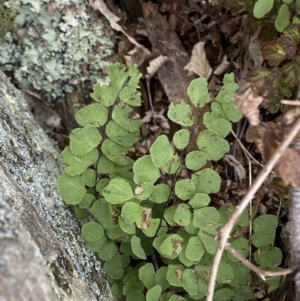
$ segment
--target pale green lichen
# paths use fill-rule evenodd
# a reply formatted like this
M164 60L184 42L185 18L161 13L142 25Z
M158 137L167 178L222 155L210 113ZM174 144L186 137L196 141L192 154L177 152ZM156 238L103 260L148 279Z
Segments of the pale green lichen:
M70 92L76 84L86 80L102 83L106 81L103 70L110 64L103 59L112 53L114 45L111 29L107 25L102 17L85 0L59 0L55 1L43 0L7 0L3 2L7 13L12 11L16 12L13 20L14 30L5 28L3 32L3 40L0 44L1 57L0 62L0 68L4 71L13 71L15 78L23 88L32 89L43 92L48 101L59 98L66 92Z

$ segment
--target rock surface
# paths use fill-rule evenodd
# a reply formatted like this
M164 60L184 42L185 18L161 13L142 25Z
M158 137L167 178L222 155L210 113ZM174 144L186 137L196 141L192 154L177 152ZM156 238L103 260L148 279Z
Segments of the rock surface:
M80 235L80 228L75 218L65 205L57 190L56 180L61 171L59 151L53 142L35 121L26 103L19 92L9 81L4 74L0 72L0 237L0 299L4 300L41 301L71 300L90 301L96 300L107 301L113 300L107 281L100 264L91 251L89 251Z

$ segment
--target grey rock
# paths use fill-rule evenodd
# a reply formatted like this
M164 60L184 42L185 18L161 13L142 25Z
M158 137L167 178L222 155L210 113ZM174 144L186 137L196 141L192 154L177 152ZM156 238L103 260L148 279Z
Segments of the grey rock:
M65 205L56 187L56 180L62 170L59 151L55 144L35 121L26 103L19 92L9 81L4 74L0 71L0 300L43 300L47 301L66 300L90 301L95 300L108 301L113 300L107 280L99 262L91 251L89 251L80 235L80 228L73 214Z

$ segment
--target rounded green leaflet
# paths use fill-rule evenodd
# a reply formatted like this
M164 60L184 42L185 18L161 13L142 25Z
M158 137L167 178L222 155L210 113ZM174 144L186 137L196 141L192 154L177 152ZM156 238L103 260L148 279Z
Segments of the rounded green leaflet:
M227 288L222 288L215 291L214 296L215 300L233 300L236 295L236 294L235 290ZM251 299L246 299L249 300Z
M195 192L195 186L193 182L189 179L184 179L177 181L175 184L175 193L180 199L185 201L192 198L194 196Z
M129 234L135 234L136 232L136 228L134 224L130 224L126 223L126 222L120 215L119 218L119 225L122 230L123 231Z
M254 254L254 258L257 264L264 267L275 267L281 264L282 260L282 253L280 249L276 247L270 245L268 246L262 247L261 249L257 250Z
M288 5L284 3L284 4L281 5L279 10L278 13L277 17L275 21L275 28L278 30L276 31L282 32L290 23L290 15L291 13Z
M187 258L192 261L196 262L200 261L205 251L203 244L198 236L191 236L189 239L185 252Z
M165 172L169 174L174 174L178 172L180 168L181 163L180 158L177 154L174 154L170 160L165 163L162 167Z
M114 179L109 182L108 186L104 188L103 193L103 195L108 203L115 204L120 204L125 202L133 198L133 193L131 187L129 183L122 179Z
M125 130L115 122L114 121L110 121L106 126L106 133L109 138L113 141L125 147L130 147L135 143L136 143L140 135L139 131L131 133Z
M207 207L203 208L194 210L194 216L193 223L194 227L198 228L202 230L206 230L212 227L217 225L219 223L220 215L220 214L216 208L212 207Z
M149 301L155 301L159 300L159 298L162 292L162 287L159 285L155 285L155 286L148 290L146 294L146 300Z
M184 101L180 101L180 102L175 104L174 102L170 104L168 112L168 118L174 122L183 126L192 126L194 123L194 118L192 110L190 105L186 104Z
M124 220L127 224L132 224L139 220L141 218L142 212L143 206L142 208L139 204L132 202L126 202L122 207L121 215Z
M205 207L210 203L210 199L209 195L202 193L197 193L190 199L189 204L193 209L197 209Z
M122 279L123 277L124 270L123 269L121 261L120 256L115 256L105 262L103 268L105 272L110 278L115 279Z
M218 242L214 237L216 234L216 232L212 233L210 233L211 235L207 234L209 233L208 231L202 232L204 231L200 230L197 235L198 235L202 242L207 253L214 255L216 252L218 246Z
M155 286L156 282L155 275L155 271L154 267L152 263L145 263L139 270L139 277L140 279L144 284L147 289L149 289Z
M225 114L223 109L222 104L216 101L213 101L211 105L211 110L213 114L219 118L227 119L227 118Z
M116 299L120 299L122 295L122 289L121 284L117 282L117 283L112 284L110 287L112 294Z
M118 144L110 139L106 139L103 143L102 142L101 149L103 153L107 158L113 162L118 165L123 166L127 165L129 161L129 158L127 157L127 153L129 149Z
M129 76L127 71L125 65L118 63L108 66L106 70L108 76L109 76L112 85L117 87L120 88L125 84Z
M64 172L58 177L57 182L58 189L64 200L67 204L75 205L80 203L82 200L86 192L86 189L81 180L81 176L71 176Z
M139 200L147 200L152 192L154 188L154 185L152 183L148 182L145 182L140 185L136 187L134 192L135 194L135 198Z
M196 189L196 193L202 193L206 194L215 193L219 192L221 184L221 179L220 177L213 169L207 168L193 174L191 179L195 185Z
M157 235L161 235L163 233L165 234L167 229L166 224L163 220L161 223L161 220L156 218L151 218L150 224L148 229L142 229L143 233L148 237L153 237L157 234ZM157 231L160 226L160 230L157 232ZM165 231L163 230L164 228L165 230Z
M82 182L85 186L92 187L94 187L96 183L96 171L94 169L88 168L83 172L81 176Z
M160 268L156 271L155 277L156 283L159 283L162 288L163 291L165 291L170 285L166 277L167 269L167 268L168 267L164 266Z
M181 129L174 134L173 138L173 142L176 148L181 150L187 147L189 143L190 139L190 134L188 130L186 129Z
M173 157L174 151L166 135L162 135L157 138L156 139L150 148L150 154L152 161L157 168L161 167Z
M231 242L232 247L236 249L245 259L248 255L249 251L249 241L242 237L240 237ZM234 255L228 252L227 255L228 259L234 262L240 261L234 256Z
M141 245L141 239L135 235L133 235L131 239L131 243L132 251L137 257L142 259L146 259L146 255L144 250Z
M272 232L267 233L263 232L256 232L251 236L251 240L254 246L258 248L261 247L271 245L273 242L274 244L275 234L275 230Z
M238 122L243 116L243 115L240 111L235 108L233 102L229 102L231 103L223 103L222 106L223 109L227 119L232 122Z
M114 225L112 221L112 216L109 210L107 202L102 198L99 199L101 200L97 200L93 205L91 209L91 212L93 215L101 224L105 229L109 229L113 227L114 227Z
M253 12L255 18L261 18L265 15L270 12L273 6L274 2L274 0L257 0L254 7Z
M99 145L102 139L102 138L97 128L91 127L84 127L82 128L77 128L73 130L70 134L70 149L73 154L80 156L84 155L90 152Z
M176 207L173 205L165 209L164 214L164 218L167 222L169 225L174 226L175 222L174 220L174 216L176 211Z
M137 107L141 105L141 93L134 87L125 86L121 91L119 95L120 99L121 100L125 103L132 106Z
M103 196L103 192L104 188L106 188L108 185L110 181L108 178L104 178L100 179L96 185L96 191L102 196Z
M84 224L81 230L81 234L84 238L86 241L91 242L97 241L101 239L104 235L104 230L102 226L99 223L95 222L89 222L85 224Z
M202 151L192 151L188 153L185 159L186 167L191 170L198 170L206 164L206 154Z
M182 237L177 234L170 234L162 243L159 248L160 251L162 255L166 257L171 259L175 259L179 255L182 250L182 246L184 241Z
M176 211L174 215L174 219L175 223L181 226L186 226L190 224L192 214L190 210L190 206L182 203L177 206Z
M78 124L82 126L87 126L98 127L102 126L106 123L108 116L108 109L103 105L99 103L93 103L81 109L75 114L75 118Z
M145 297L144 293L137 289L133 289L135 290L130 290L126 296L126 301L145 301Z
M127 105L123 103L122 103L115 105L112 114L112 119L119 125L124 129L129 132L135 132L139 131L142 122L141 122L140 118L136 119L137 115L134 114L132 109Z
M106 236L103 236L100 240L92 242L88 242L88 246L92 251L97 253L101 250L107 247L111 244L115 245L114 244L113 242L108 242ZM117 251L117 249L114 250L116 251L112 251L112 255L111 257L106 259L107 260L109 260L112 256L114 256ZM111 250L114 249L110 247Z
M185 253L186 245L183 245L183 247L182 251L179 255L179 258L178 258L181 263L185 265L183 266L190 267L197 263L197 262L192 261L187 258Z
M224 85L228 84L235 83L235 76L233 72L230 73L226 74L225 74L223 79L223 83Z
M239 86L236 82L232 83L224 84L224 85L214 100L222 104L227 103L233 103L232 98L235 92L238 90Z
M220 263L218 272L216 281L219 283L226 284L230 284L231 281L234 277L234 273L233 269L230 264L221 261Z
M204 106L210 100L210 96L208 90L208 86L207 81L205 78L201 77L202 78L195 79L191 82L187 90L187 92L192 102L195 106L200 108Z
M221 159L229 150L230 149L229 144L226 140L222 138L215 132L211 130L203 130L199 135L197 139L197 145L199 148L199 150L205 153L207 159L216 161Z
M153 185L160 176L160 173L158 168L154 165L151 159L150 155L146 155L142 157L138 159L137 159L133 166L134 178L134 182L138 185L142 184L145 182L151 182Z
M90 193L86 193L83 198L82 200L79 204L79 208L83 209L87 209L91 208L92 205L95 200L96 199L94 194Z
M166 277L169 282L172 286L181 287L183 287L182 279L182 275L185 269L183 265L179 264L169 264L167 270Z
M102 174L106 174L112 172L116 165L115 163L110 160L106 157L104 156L100 156L100 157L97 164L97 172Z
M171 193L171 191L170 187L166 184L162 183L163 184L159 184L155 185L153 190L149 198L151 202L158 203L158 204L166 202L169 198Z
M231 124L229 121L223 118L218 117L218 115L213 113L214 112L207 112L204 114L204 118L203 122L206 127L211 130L215 131L219 136L223 138L226 137L231 130L232 129Z
M196 272L192 269L186 269L183 271L182 278L183 288L191 295L197 295L198 293L198 278Z
M253 231L255 232L266 233L274 232L278 225L278 220L277 216L268 214L267 214L257 217L253 222Z
M77 156L71 152L69 145L68 147L63 150L61 154L61 158L62 162L69 165L65 169L66 173L67 173L71 176L79 175L80 174L89 166L95 163L97 160L99 156L99 152L95 147L93 150L86 154L81 156Z

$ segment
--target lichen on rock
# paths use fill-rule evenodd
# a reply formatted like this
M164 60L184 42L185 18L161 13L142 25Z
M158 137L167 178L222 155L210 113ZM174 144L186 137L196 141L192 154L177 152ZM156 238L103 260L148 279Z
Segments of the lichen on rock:
M1 15L11 18L13 16L12 28L7 28L7 22L0 22L0 33L2 32L0 67L3 71L12 71L16 79L22 88L33 89L44 92L44 97L49 101L60 98L66 92L72 91L73 87L79 83L86 80L102 83L106 81L103 70L110 64L103 59L113 52L114 43L112 31L102 16L89 5L87 0L59 0L55 1L43 0L1 0L0 5Z
M107 280L100 263L92 252L88 250L80 234L80 227L74 215L65 205L57 189L56 180L61 171L61 167L59 150L39 125L35 121L25 101L4 74L0 70L0 151L1 155L0 166L0 247L4 245L5 238L3 233L12 233L12 242L6 242L16 250L16 259L22 261L21 255L25 245L21 233L25 233L35 243L29 248L38 249L42 263L41 273L45 275L52 273L52 280L45 277L55 285L57 300L72 301L109 301L113 300ZM20 281L11 273L11 285L7 284L6 279L0 278L0 292L6 288L12 287L16 290L22 288L28 284L25 277L19 277ZM32 267L35 271L38 258L31 256L33 262L25 256L24 261L24 266ZM0 268L3 272L2 263L6 263L6 252L0 251ZM6 229L9 225L7 219L11 215L12 226L22 224L20 229ZM12 295L17 292L6 289L7 299L21 300ZM19 281L17 286L13 286L14 281ZM28 298L23 297L22 300L36 300ZM49 271L44 272L48 265ZM38 300L48 300L43 297ZM56 300L52 296L49 300ZM28 273L24 269L23 274ZM46 288L51 288L52 284Z

